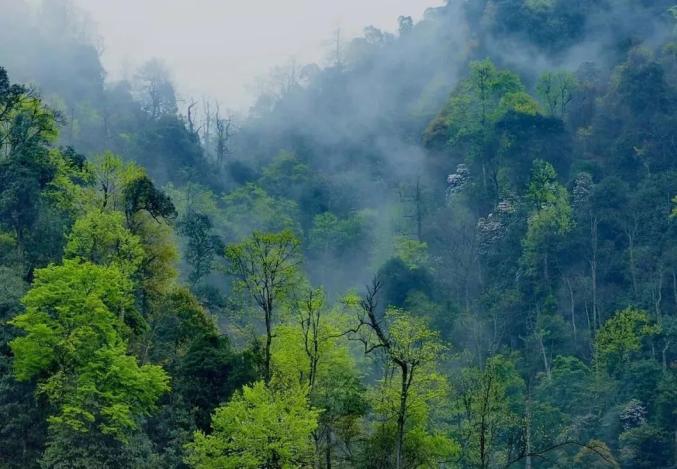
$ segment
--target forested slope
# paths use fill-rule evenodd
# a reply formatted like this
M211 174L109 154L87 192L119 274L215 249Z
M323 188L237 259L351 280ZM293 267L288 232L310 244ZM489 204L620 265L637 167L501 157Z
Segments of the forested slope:
M7 0L0 15L0 467L394 468L433 467L676 467L677 459L677 5L665 0L466 0L428 10L420 23L401 16L397 35L366 27L363 36L336 46L328 65L280 66L246 118L229 114L215 102L179 96L163 62L151 59L127 80L110 82L100 61L98 39L85 17L66 1L47 1L38 11L21 0Z

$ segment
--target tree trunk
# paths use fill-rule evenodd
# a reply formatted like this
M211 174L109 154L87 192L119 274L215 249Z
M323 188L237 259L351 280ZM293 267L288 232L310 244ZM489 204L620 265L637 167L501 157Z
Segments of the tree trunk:
M396 458L396 469L401 469L402 465L402 457L404 437L404 433L406 410L409 386L412 378L407 365L400 365L402 375L400 399L400 403L397 421L397 435Z
M573 290L570 279L567 277L566 281L569 292L570 300L570 313L574 343L576 343L577 337L577 332L575 318L575 303Z
M635 237L635 233L637 228L637 222L635 221L634 225L632 230L626 228L626 235L628 239L629 264L633 288L633 294L636 299L637 296L638 287L637 284L637 278L636 274L634 241Z
M654 301L654 306L656 318L657 323L660 325L662 321L661 306L662 299L663 279L663 272L662 267L659 263L658 269L658 278L657 283L655 288Z
M548 290L550 290L549 271L549 257L547 252L544 253L543 262L543 271L545 283Z
M598 236L597 232L598 222L596 217L593 217L591 224L591 234L592 256L590 263L591 270L592 292L593 331L596 331L598 324L597 291L597 260L598 240Z
M270 369L271 355L272 333L272 308L267 308L265 312L266 338L265 350L264 355L264 380L266 385L270 384L271 374Z
M331 469L332 465L331 450L331 437L332 436L328 435L327 440L327 445L325 449L325 451L326 469Z
M527 391L527 398L525 407L526 413L526 431L525 440L526 448L525 469L532 469L532 460L531 453L532 449L531 436L531 399L530 386Z
M540 346L545 368L546 374L549 381L551 378L551 373L549 364L546 351L544 346L543 337L543 331L539 331L538 336Z

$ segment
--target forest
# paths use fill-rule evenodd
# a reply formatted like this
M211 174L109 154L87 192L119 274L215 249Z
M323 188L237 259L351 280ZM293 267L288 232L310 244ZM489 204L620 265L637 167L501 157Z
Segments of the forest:
M0 469L49 468L366 468L676 468L677 460L677 4L674 0L450 0L426 11L420 22L401 15L396 33L367 26L360 38L336 39L326 63L278 65L247 115L230 114L215 101L182 96L162 58L149 60L124 80L108 80L95 27L68 0L46 0L38 9L25 0L0 0Z

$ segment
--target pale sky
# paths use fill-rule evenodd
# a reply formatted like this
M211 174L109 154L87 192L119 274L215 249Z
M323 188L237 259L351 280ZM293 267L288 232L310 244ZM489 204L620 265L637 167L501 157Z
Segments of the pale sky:
M220 100L226 107L244 109L252 102L257 77L265 76L273 66L283 64L293 58L299 63L324 62L333 32L340 28L344 37L355 37L369 24L394 33L397 28L397 16L404 15L419 20L426 8L442 5L442 0L74 0L77 4L91 15L104 42L103 62L114 78L152 57L161 58L170 67L181 95L195 97L210 96Z

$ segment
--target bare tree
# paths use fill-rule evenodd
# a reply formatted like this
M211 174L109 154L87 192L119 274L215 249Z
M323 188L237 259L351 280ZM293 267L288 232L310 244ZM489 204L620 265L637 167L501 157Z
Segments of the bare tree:
M177 107L175 92L170 77L169 71L164 63L156 59L152 59L144 64L139 68L135 77L142 102L144 110L154 119L159 117L164 114L169 114L176 113Z
M220 107L217 102L216 107L216 111L214 119L216 130L216 160L219 167L222 167L226 157L230 155L229 143L233 133L233 119L231 115L224 118L220 116Z
M202 135L202 139L203 145L207 153L207 156L209 156L209 148L210 144L212 123L211 102L207 99L203 98L202 106L203 116Z
M199 130L196 126L196 124L194 120L193 109L198 103L192 99L187 108L187 115L188 129L191 135L197 135Z

